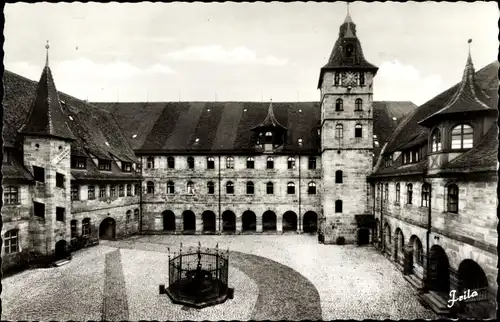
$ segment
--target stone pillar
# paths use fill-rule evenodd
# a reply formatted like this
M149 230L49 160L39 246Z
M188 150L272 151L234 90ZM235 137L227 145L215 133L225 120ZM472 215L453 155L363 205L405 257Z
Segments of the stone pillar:
M262 216L256 216L256 232L258 233L262 233L263 231L263 229Z
M219 235L222 230L222 218L217 215L216 214L215 223L215 232Z
M203 230L203 220L201 215L195 215L195 224L196 234L201 234Z
M283 232L283 221L282 217L278 216L277 219L276 225L277 233L278 233L282 234Z
M155 214L154 217L154 230L158 231L162 231L163 229L163 222L161 214Z
M454 270L453 268L449 267L448 270L449 270L450 286L450 290L459 290L459 276L458 271Z
M236 234L240 234L242 231L242 218L241 216L237 216L236 219Z
M181 234L183 230L183 220L182 215L180 215L175 217L176 234Z

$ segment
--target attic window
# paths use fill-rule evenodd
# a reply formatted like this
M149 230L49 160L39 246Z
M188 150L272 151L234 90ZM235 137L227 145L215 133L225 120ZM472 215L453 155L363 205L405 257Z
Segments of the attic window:
M125 172L131 172L132 170L132 163L128 162L123 162L122 165L122 171Z
M74 120L72 116L69 116L69 118L72 122Z
M138 137L137 136L137 134L135 134L131 137L134 138Z
M80 157L72 157L71 160L71 168L74 169L85 169L86 167L86 158Z
M99 159L99 163L98 166L99 170L101 170L110 171L111 169L111 162L112 161L108 160Z

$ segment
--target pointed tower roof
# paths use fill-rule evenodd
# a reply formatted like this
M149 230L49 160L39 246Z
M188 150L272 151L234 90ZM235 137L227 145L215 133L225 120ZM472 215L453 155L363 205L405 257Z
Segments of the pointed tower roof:
M377 67L367 61L364 56L361 44L356 34L356 26L351 17L350 13L348 11L346 17L339 29L339 37L335 43L328 61L321 69L318 85L318 89L321 85L324 72L328 70L339 69L359 69L370 70L376 73L379 67ZM355 54L351 57L346 57L345 47L350 44L353 46Z
M492 110L494 109L486 104L491 100L482 90L475 81L475 71L471 57L470 48L463 74L462 80L459 85L457 90L450 100L446 103L444 107L419 123L423 125L428 125L439 116L447 115L455 113L459 113L475 111ZM469 45L472 40L469 38Z
M74 140L75 138L68 126L66 120L67 119L62 109L51 71L48 65L48 50L49 46L47 42L46 48L47 50L46 59L46 63L37 87L36 96L33 102L28 116L23 126L19 132L25 135L30 135L49 136L69 140Z
M268 112L264 121L257 126L252 129L252 130L265 129L275 129L287 131L287 128L280 124L276 118L274 114L273 106L272 104L272 100L271 100L268 108Z

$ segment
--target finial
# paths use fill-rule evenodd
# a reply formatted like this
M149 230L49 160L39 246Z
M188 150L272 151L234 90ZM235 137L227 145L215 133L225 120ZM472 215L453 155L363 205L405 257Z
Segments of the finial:
M347 2L347 15L349 15L349 4L351 3Z
M46 62L45 66L48 67L48 52L50 47L49 42L47 39L45 47L46 49Z
M471 45L472 39L470 39L468 40L469 52L469 57L470 55L471 49Z

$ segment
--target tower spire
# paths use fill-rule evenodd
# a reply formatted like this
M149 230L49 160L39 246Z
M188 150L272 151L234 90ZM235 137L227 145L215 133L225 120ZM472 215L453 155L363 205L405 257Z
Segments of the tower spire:
M46 49L46 58L45 67L48 67L49 65L49 49L50 47L49 42L47 39L45 47Z

